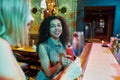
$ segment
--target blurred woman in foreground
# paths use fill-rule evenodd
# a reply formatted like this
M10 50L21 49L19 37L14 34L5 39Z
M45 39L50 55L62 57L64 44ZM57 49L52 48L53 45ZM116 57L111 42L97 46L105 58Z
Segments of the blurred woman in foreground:
M28 33L27 29L30 25L30 24L33 19L31 15L30 8L31 8L30 5L30 1L28 0L0 0L0 79L5 80L26 80L25 76L23 72L17 62L14 56L10 46L12 45L17 46L20 44L24 45L23 46L27 45L28 41L27 36L27 31Z

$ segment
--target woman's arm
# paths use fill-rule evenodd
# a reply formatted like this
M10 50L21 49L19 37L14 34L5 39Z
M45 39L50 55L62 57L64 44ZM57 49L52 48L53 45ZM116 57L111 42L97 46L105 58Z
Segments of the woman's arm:
M0 76L1 78L5 78L5 77L9 78L13 80L26 80L25 77L25 76L19 65L16 60L14 56L10 46L8 42L5 40L1 38L0 39Z
M56 73L56 72L62 68L61 62L58 62L55 66L51 66L49 58L47 52L45 48L42 44L40 44L38 50L39 55L40 59L41 65L47 77L48 76L49 77Z

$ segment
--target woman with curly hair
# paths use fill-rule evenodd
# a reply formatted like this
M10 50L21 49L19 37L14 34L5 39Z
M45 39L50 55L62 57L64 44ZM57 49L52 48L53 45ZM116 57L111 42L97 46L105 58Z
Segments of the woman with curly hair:
M40 62L41 62L42 69L38 74L36 80L59 80L62 74L66 67L67 68L71 63L73 61L68 58L69 57L71 56L66 55L66 45L69 41L69 33L68 26L65 20L60 16L50 16L46 18L45 18L41 24L39 30L39 35L37 47L37 52L40 58Z

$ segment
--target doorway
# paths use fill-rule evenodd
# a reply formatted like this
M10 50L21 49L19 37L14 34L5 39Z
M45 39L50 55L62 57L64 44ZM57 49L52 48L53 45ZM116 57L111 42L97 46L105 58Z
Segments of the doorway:
M84 22L85 20L85 30L84 28L85 32L85 38L88 39L98 40L102 41L100 40L109 41L110 39L110 38L113 34L114 20L115 6L86 6L85 9L85 15L84 20L85 18Z

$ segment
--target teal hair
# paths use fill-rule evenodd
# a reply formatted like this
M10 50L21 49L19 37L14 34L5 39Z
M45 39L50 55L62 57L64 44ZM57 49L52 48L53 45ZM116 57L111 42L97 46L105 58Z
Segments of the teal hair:
M30 14L29 4L30 6L29 0L0 0L0 37L4 38L5 39L9 42L14 45L16 45L20 43L22 43L22 45L24 45L28 43L27 27L26 27L28 19L28 15Z

